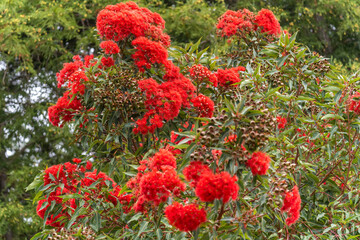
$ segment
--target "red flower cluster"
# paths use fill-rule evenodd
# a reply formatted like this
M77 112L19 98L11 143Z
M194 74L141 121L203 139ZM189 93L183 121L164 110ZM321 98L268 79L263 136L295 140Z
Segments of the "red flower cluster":
M104 41L100 43L100 48L102 48L105 52L105 54L116 54L120 52L119 46L114 42L110 40L108 41Z
M168 56L166 47L170 46L170 37L163 32L165 21L156 13L152 13L149 9L139 7L133 2L128 2L108 6L99 13L97 20L97 27L101 36L107 39L117 41L127 41L134 38L131 43L136 50L132 57L140 72L144 72L145 70L157 65L164 68L165 72L163 79L167 81L161 84L152 79L141 80L138 83L139 88L146 94L145 106L147 111L144 116L136 121L136 126L133 131L137 133L147 134L148 132L153 133L156 128L161 128L164 122L175 118L178 114L181 107L190 107L189 100L192 98L195 88L190 81L181 74L179 68L175 67L172 62L167 60ZM102 59L104 66L111 66L113 63L107 59Z
M175 169L176 167L176 160L173 154L170 152L164 149L160 149L153 157L149 159L150 164L150 168L156 170L160 170L162 166L169 166Z
M222 172L214 175L211 171L204 171L201 175L200 179L197 183L195 191L196 195L200 198L201 201L208 202L212 202L216 199L221 199L225 203L231 199L236 200L239 188L236 182L238 180L236 176L232 176L227 172Z
M150 28L145 31L145 36L151 40L156 42L160 42L164 47L169 47L171 43L169 35L168 35L165 33L163 33L162 29L157 27L153 25L151 25Z
M214 108L214 102L208 97L202 94L199 94L197 97L192 99L191 101L197 110L199 114L199 117L206 117L210 118L213 116Z
M166 47L170 46L170 39L168 35L163 32L165 23L159 14L151 12L148 8L140 8L135 2L128 2L108 6L98 14L97 21L97 28L101 36L109 40L120 41L127 41L133 37L135 38L131 43L137 50L132 56L136 64L141 72L145 72L145 68L150 69L153 64L165 64L167 60L167 52Z
M224 142L227 143L235 142L237 139L237 135L236 134L232 134L227 137L225 137Z
M132 45L138 50L132 55L132 57L135 61L135 63L141 72L145 72L145 68L150 69L152 65L156 63L159 64L165 64L167 61L168 56L167 49L163 47L161 43L150 40L148 38L144 37L139 37L132 41Z
M133 130L136 134L140 132L145 135L148 131L149 132L153 133L156 128L161 128L163 125L163 120L170 120L176 117L180 110L182 103L182 99L179 92L176 91L176 85L174 88L170 88L164 84L159 84L154 80L150 78L138 82L139 88L146 94L146 98L145 105L148 111L142 119L137 120L137 127Z
M213 149L211 152L214 160L218 163L219 160L222 154L222 151L221 150Z
M353 95L352 95L350 99L349 110L352 111L357 114L360 114L360 92L358 92Z
M68 87L72 90L70 91L74 94L78 93L82 95L85 93L85 87L84 82L85 82L89 81L84 71L77 71L70 75L69 80Z
M136 121L137 127L133 130L135 134L139 133L145 134L154 132L156 128L160 128L163 126L164 120L167 121L175 118L178 114L182 106L186 107L189 106L188 99L192 96L195 89L191 82L187 79L185 77L181 78L179 76L179 79L166 82L159 84L154 80L152 78L138 81L138 85L141 90L146 94L146 98L145 105L148 112L140 119Z
M281 33L281 29L280 25L278 21L274 15L273 12L267 9L261 9L263 10L259 11L256 17L255 22L259 28L260 28L262 33L267 33L271 35L277 36Z
M276 119L278 123L278 128L280 129L284 129L287 123L287 119L285 118L280 117L282 116L278 116Z
M84 65L79 56L74 56L73 58L74 62L66 63L63 64L63 68L60 72L55 75L57 76L58 88L59 88L68 81L71 75L76 72L79 71L83 70Z
M199 161L192 161L189 166L185 167L183 171L183 173L185 177L186 180L190 182L190 186L195 187L200 179L202 174L203 173L207 171L211 171L209 167L201 162Z
M298 220L300 216L301 204L301 200L300 195L298 189L299 188L295 185L291 191L287 192L285 197L284 199L283 206L281 209L282 212L287 212L289 216L288 217L286 220L286 224L289 226L293 224Z
M50 214L47 217L46 224L55 227L64 227L64 220L70 220L69 209L73 212L76 208L75 200L72 199L65 201L59 196L77 193L82 194L81 188L87 188L96 181L99 181L95 189L91 187L92 197L103 198L104 190L108 188L106 181L110 181L113 190L107 192L109 196L104 200L111 202L115 205L119 202L124 205L123 208L124 212L131 211L128 205L131 199L131 195L119 195L121 188L110 178L104 173L95 171L91 172L86 171L91 170L92 166L91 162L87 161L86 167L80 165L81 159L75 158L73 160L74 164L67 162L63 164L51 166L44 171L44 186L50 186L44 191L50 191L46 198L38 202L37 212L40 217L44 219L46 211L52 204L53 200L57 205L61 205L61 210L58 215ZM87 191L81 195L88 205L89 198L89 194ZM63 188L59 186L63 184ZM78 185L80 185L80 189L78 189Z
M254 29L254 25L253 25L255 18L254 14L250 11L248 9L244 9L242 10L238 10L237 12L229 10L224 13L219 19L217 26L218 29L220 29L221 36L225 36L229 37L234 35L238 33L238 32L246 34Z
M243 9L236 12L229 10L220 17L218 22L217 27L220 31L221 36L225 36L230 37L234 35L238 35L242 36L251 32L251 31L260 29L260 31L273 35L278 36L281 32L281 28L279 22L271 11L267 9L263 9L255 16L252 12L247 9Z
M239 76L239 71L244 71L246 70L244 67L240 66L239 67L227 69L223 70L224 69L218 69L216 74L218 81L219 85L223 87L227 88L231 86L236 83L240 82L241 80Z
M62 195L68 194L69 191L66 189L61 189L59 186L54 192L50 193L47 199L44 199L39 201L36 209L38 216L39 216L43 219L46 217L46 220L45 224L54 227L59 228L64 226L64 222L61 221L61 219L65 219L69 220L70 219L70 215L68 212L69 209L73 213L76 208L75 200L73 199L70 200L63 203L62 198L58 197ZM50 214L47 216L45 216L45 214L48 208L51 207L51 203L54 201L57 205L61 205L61 209L59 213L55 217L54 214Z
M108 5L104 10L100 11L97 17L97 28L101 37L105 38L109 40L119 41L134 36L135 38L143 36L146 36L146 33L150 28L152 33L157 31L161 33L165 25L164 21L159 14L151 12L148 8L140 8L136 3L132 2L128 2L126 3L119 3L115 5Z
M156 128L161 128L164 122L175 118L178 114L181 107L190 107L189 103L194 94L195 88L189 79L185 78L180 72L179 68L175 66L172 62L167 60L168 53L166 48L170 46L170 39L168 35L163 32L165 23L159 14L151 12L148 8L140 8L135 2L128 2L108 6L98 14L97 21L97 27L100 34L105 39L117 41L123 41L128 44L130 41L136 52L131 57L141 73L155 66L160 68L164 73L162 79L166 81L160 84L152 79L146 79L138 82L139 88L145 93L146 97L145 106L147 111L144 116L136 121L136 126L133 130L135 134L140 133L145 134L154 132ZM103 42L104 48L110 48L109 52L112 50L115 43L110 43L111 41ZM104 66L110 66L114 63L108 59L103 58L102 62Z
M73 100L73 95L68 92L70 91L68 91L64 93L63 97L59 98L56 104L57 105L52 106L48 108L48 114L50 122L55 126L58 126L63 127L63 124L72 120L74 113L75 113L82 108L82 106L80 100L75 96ZM63 122L60 124L61 120Z
M183 205L177 202L174 202L173 204L165 208L165 215L171 225L177 228L181 231L185 232L192 231L196 230L200 225L201 224L206 221L206 211L203 209L199 209L199 206L195 204L191 204L183 206Z
M260 152L254 152L251 157L247 162L246 165L250 168L253 175L265 175L269 167L269 165L271 160L269 156L268 155L264 153L259 151Z
M175 159L169 151L162 149L153 157L147 160L142 161L140 167L139 166L137 176L128 181L127 186L133 190L133 194L137 198L133 208L136 212L145 212L147 206L155 205L156 206L165 201L172 195L178 196L186 188L184 183L178 178L176 171L176 164Z
M103 57L101 60L102 65L105 67L109 67L113 66L115 62L114 61L112 57L108 57L108 58Z
M63 122L60 126L61 128L63 125L63 123L68 122L72 120L74 113L76 113L83 108L81 104L79 99L73 94L78 94L83 95L85 92L85 82L89 81L89 80L85 73L85 67L89 67L95 65L97 61L92 61L93 55L89 56L85 56L84 61L86 63L83 63L78 55L73 57L74 62L64 63L63 68L60 72L56 74L57 78L58 86L60 89L66 82L68 90L64 93L63 97L59 98L56 105L49 107L48 112L50 122L55 126L59 126L60 121L61 119ZM100 64L99 68L103 67Z
M218 83L218 81L216 75L213 73L206 67L200 64L192 66L189 70L191 79L197 83L197 85L204 83L210 82L215 87L217 87Z

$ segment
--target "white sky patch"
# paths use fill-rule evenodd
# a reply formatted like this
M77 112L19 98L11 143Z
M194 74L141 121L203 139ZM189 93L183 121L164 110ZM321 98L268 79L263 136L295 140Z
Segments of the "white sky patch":
M0 61L0 71L2 71L6 69L6 63L4 61Z

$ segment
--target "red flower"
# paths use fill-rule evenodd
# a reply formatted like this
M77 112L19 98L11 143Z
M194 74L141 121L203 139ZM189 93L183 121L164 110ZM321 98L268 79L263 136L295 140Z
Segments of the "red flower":
M82 95L85 93L85 87L84 82L85 82L89 81L84 71L77 71L70 75L70 76L68 79L69 83L68 84L68 88L70 88L72 93L74 94L78 93Z
M232 134L227 137L225 137L224 142L227 143L235 142L237 138L237 135L236 134Z
M153 35L160 34L163 29L164 29L165 23L159 14L151 12L148 8L140 8L136 3L132 2L128 2L126 3L121 3L114 5L108 5L104 10L100 11L97 17L97 21L96 25L100 35L105 38L109 40L119 41L131 36L139 37L141 36L145 36L147 31L153 26L158 27L160 31L150 34L154 39Z
M105 53L108 54L116 54L120 52L120 50L117 44L114 42L110 40L108 41L104 41L100 43L100 48L104 49Z
M262 33L263 32L264 33L265 32L272 35L278 36L281 32L281 28L279 23L272 11L271 11L267 9L262 9L262 10L258 12L257 16L255 21L258 27L260 27Z
M278 123L278 128L280 129L284 129L286 125L287 121L287 119L285 118L281 118L283 117L278 116L276 119Z
M59 126L62 127L65 122L68 122L72 120L74 113L76 113L82 106L80 102L76 97L72 99L72 95L68 91L64 93L63 97L59 98L56 104L56 105L49 107L48 110L49 121L55 126ZM61 119L63 123L61 125L60 123Z
M153 158L149 159L150 164L150 168L153 170L161 170L161 167L165 166L169 166L174 168L175 170L176 166L176 160L172 153L164 149L160 149L159 152L156 153Z
M130 203L132 196L133 195L129 194L125 195L124 193L120 195L121 189L119 186L116 186L114 190L110 192L109 193L108 200L113 203L114 206L117 206L118 202L122 205L123 205L123 209L125 213L126 213L130 212L131 208Z
M190 181L190 185L193 187L196 187L198 181L199 181L202 174L207 171L210 171L210 168L206 165L199 161L194 161L190 163L190 165L184 168L183 173L187 181Z
M239 67L228 69L222 70L224 69L218 69L216 75L220 86L225 87L229 87L234 84L240 82L241 80L239 76L239 71L245 71L245 68L240 66L241 67Z
M165 202L172 192L174 192L176 196L180 192L185 190L185 186L178 177L175 170L171 168L164 169L164 172L156 171L152 171L144 174L141 178L139 183L140 191L140 195L143 196L146 201L150 201L157 205L161 203L161 202Z
M101 60L101 63L106 67L110 67L114 65L114 61L112 57L108 57L108 58L103 57Z
M239 188L237 184L237 176L230 177L232 176L227 172L223 172L216 174L211 173L213 172L208 171L204 171L199 180L196 187L195 191L196 195L200 198L201 201L208 202L212 202L216 199L221 199L225 203L231 199L236 200Z
M43 219L44 219L45 213L47 209L50 204L48 203L46 199L42 199L44 200L40 200L38 203L36 210L37 214Z
M191 204L183 206L183 205L177 202L172 203L174 204L167 206L165 210L165 215L171 225L177 228L181 231L185 232L192 231L196 230L200 225L201 224L206 221L206 211L203 209L199 209L199 206L195 204Z
M360 92L358 92L356 93L350 97L350 99L349 110L352 111L357 114L360 114Z
M44 186L51 183L57 184L64 183L66 182L65 173L63 167L64 166L60 164L58 165L54 165L50 167L45 170L44 181ZM53 176L50 176L51 175ZM54 179L56 180L53 180Z
M88 55L84 57L84 61L85 67L95 66L97 61L95 60L94 59L94 55L92 54L93 55Z
M73 158L72 160L73 162L79 164L77 163L81 163L81 159L77 158Z
M145 30L145 36L151 40L154 41L159 42L165 47L169 47L171 43L170 42L170 36L165 33L163 33L163 29L159 27L152 25L150 25L149 29Z
M166 73L163 77L164 80L169 81L174 81L182 78L182 73L181 75L179 67L175 66L172 61L166 61L164 64L164 66Z
M227 36L229 37L239 33L245 33L245 34L249 32L254 28L253 24L254 20L254 14L250 11L248 9L244 9L236 12L229 10L222 15L219 19L219 21L216 28L220 29L220 32L223 37Z
M147 206L156 206L165 201L171 196L179 196L179 194L187 188L178 176L175 169L176 165L175 159L169 151L162 149L152 158L140 162L141 166L139 167L137 176L129 180L126 185L131 189L136 200L132 208L137 212L144 212L147 210ZM152 171L147 172L148 168Z
M198 84L205 82L211 82L214 87L217 87L218 81L216 75L209 70L209 69L204 66L200 64L192 66L189 70L191 79L195 81Z
M152 65L156 63L159 64L164 64L167 62L168 54L166 48L163 47L161 43L156 42L150 40L145 37L139 37L132 41L132 45L138 50L132 55L132 57L135 61L135 63L139 69L140 72L144 72L145 68L150 69Z
M192 99L191 101L199 113L199 116L202 117L206 117L210 118L213 116L214 106L214 102L208 97L204 95L200 94L197 97Z
M287 192L285 197L284 199L283 206L281 209L282 212L287 212L289 216L288 217L286 220L286 224L289 226L293 224L298 220L300 216L301 204L301 200L300 195L298 189L299 188L295 185L292 190Z
M105 181L108 180L111 182L113 187L117 186L116 185L114 181L104 173L95 169L94 171L85 173L85 177L81 180L81 185L84 187L89 186L98 180L99 180L99 184L96 185L96 187L99 191L102 187L106 187L107 186Z
M81 61L80 60L79 56L74 56L73 59L75 60L74 62L66 63L63 64L63 68L60 72L56 74L58 84L58 88L60 88L64 83L68 81L70 76L75 72L83 69L83 62Z
M47 199L40 200L38 203L36 210L38 215L43 219L45 218L45 214L47 210L52 204L53 201L55 201L57 205L61 205L62 207L61 211L55 217L53 214L49 214L47 217L45 224L50 226L60 228L58 227L63 227L65 223L64 220L70 220L70 216L67 210L71 210L73 213L76 208L75 200L71 199L63 203L63 199L58 196L63 195L70 193L69 192L66 188L61 189L59 186L56 190L50 193ZM61 218L62 220L59 219Z
M218 161L220 158L222 154L222 151L221 150L213 149L211 152L214 159L218 164Z
M87 170L91 170L92 166L92 164L89 160L88 162L87 160L86 167Z
M174 80L174 81L162 83L161 85L151 78L139 81L138 82L139 88L143 91L146 96L145 106L148 111L142 118L136 121L137 126L133 130L135 134L141 132L142 134L153 133L156 128L161 128L163 125L163 120L167 121L175 118L179 113L180 109L182 105L186 105L187 100L189 97L187 89L192 89L193 85L188 85L186 81Z
M271 160L269 156L266 154L262 152L254 152L251 157L247 162L246 165L250 168L253 175L265 175L269 167L269 164Z

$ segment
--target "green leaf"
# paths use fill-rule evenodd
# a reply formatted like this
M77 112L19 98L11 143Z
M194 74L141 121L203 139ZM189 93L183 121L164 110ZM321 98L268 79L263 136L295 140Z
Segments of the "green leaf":
M40 232L36 234L29 240L35 240L42 239L48 235L44 234L46 233Z
M334 119L339 119L344 120L344 118L339 115L335 114L327 114L321 118L321 120Z
M101 217L98 211L96 211L94 217L93 215L92 221L90 225L91 228L96 232L98 232L100 230L101 226Z
M159 240L163 239L162 238L162 231L159 227L159 230L158 228L156 232L157 238Z
M320 181L319 178L317 176L310 172L308 172L306 176L310 177L317 185Z
M287 59L290 55L287 55L278 59L277 60L278 64L277 62L277 67L280 68L282 67Z
M138 233L136 237L137 239L147 228L148 222L144 221L140 224L140 228Z
M141 213L138 213L132 217L128 222L129 223L133 221L137 221L142 215Z
M297 59L299 59L303 57L304 56L307 49L305 48L301 49L303 50L299 49L300 51L297 53L296 58Z
M71 218L66 227L67 229L71 229L70 228L76 220L77 218L80 214L81 213L83 213L87 210L83 207L77 207L75 211Z
M314 101L315 99L310 97L300 96L296 99L298 100L309 101Z
M39 178L41 177L37 176L32 183L31 183L24 189L27 191L37 188L43 184L43 180Z

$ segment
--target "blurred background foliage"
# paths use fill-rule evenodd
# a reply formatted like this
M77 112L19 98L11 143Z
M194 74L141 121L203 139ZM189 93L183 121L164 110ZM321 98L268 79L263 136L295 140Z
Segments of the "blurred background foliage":
M97 52L98 40L95 25L97 13L108 4L116 4L120 0L82 0L78 1L64 0L1 0L0 5L0 236L4 239L28 239L39 230L40 222L31 201L32 196L23 190L44 166L67 161L81 154L73 139L70 128L56 129L48 123L46 110L62 94L56 86L55 75L64 62L68 62L75 53L89 54ZM189 42L195 42L201 37L201 47L216 46L216 30L215 26L218 17L228 9L235 10L245 8L256 11L267 7L276 14L283 28L291 33L298 32L297 40L330 59L344 73L359 70L360 46L360 0L228 0L224 1L214 0L184 0L180 1L170 0L140 0L135 2L161 14L166 22L166 30L171 37L174 45L183 45Z

